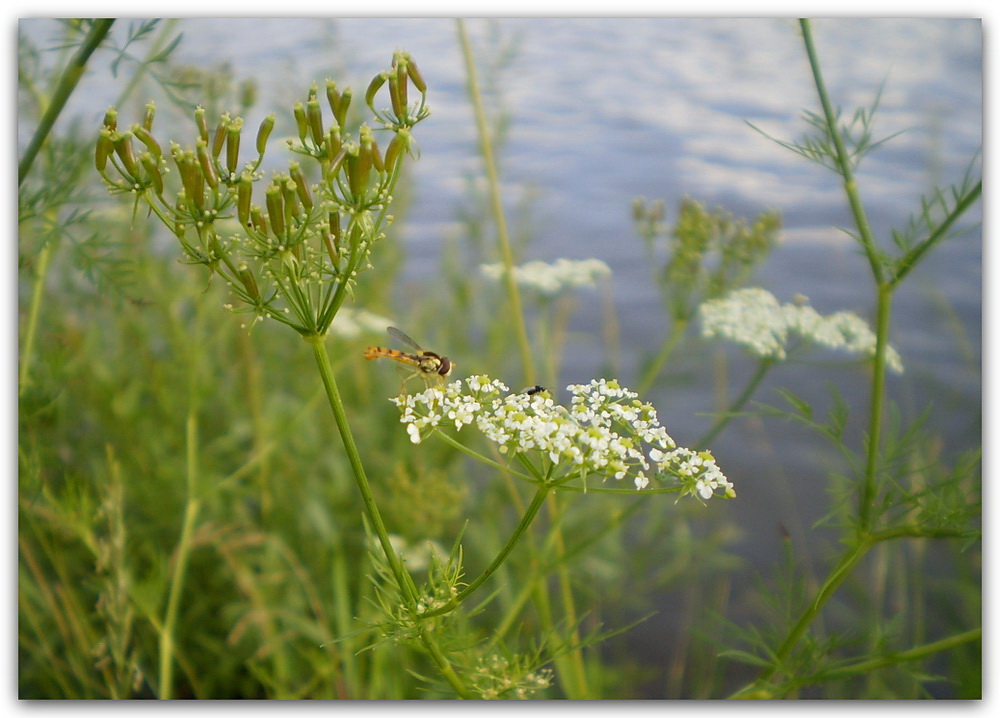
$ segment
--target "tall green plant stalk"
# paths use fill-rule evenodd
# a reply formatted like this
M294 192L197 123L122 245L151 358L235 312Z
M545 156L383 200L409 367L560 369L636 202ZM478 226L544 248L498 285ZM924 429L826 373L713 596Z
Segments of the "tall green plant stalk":
M358 450L352 434L347 416L336 382L322 335L306 335L305 339L312 347L315 359L339 433L372 528L381 544L388 564L404 601L411 615L417 617L418 592L411 575L407 572L393 546L373 494ZM467 699L474 697L464 684L425 626L419 628L420 641L442 675L459 697Z
M857 521L843 553L779 645L770 655L769 665L756 680L733 695L738 698L770 698L782 693L772 682L814 621L832 597L876 544L889 539L909 535L934 535L917 529L911 534L905 528L879 532L877 522L880 517L877 504L882 491L879 474L882 457L882 432L885 412L887 356L893 294L900 281L935 243L943 239L955 221L979 196L982 182L957 193L955 205L942 223L929 227L929 235L921 242L906 249L903 256L895 260L888 258L877 247L853 171L856 158L848 152L843 131L824 83L809 21L803 18L800 22L803 40L823 113L825 142L809 144L806 156L821 156L832 160L834 170L839 174L857 232L856 236L868 260L876 290L875 326L876 342L870 397L867 434L864 449L864 468L857 485ZM951 642L939 642L931 645L942 650L957 644ZM926 646L913 653L912 659L928 655ZM960 637L960 642L975 640L976 631ZM894 657L886 665L899 661L898 655Z
M532 353L519 291L515 280L513 255L502 202L497 169L475 65L475 60L464 21L458 18L456 23L480 140L480 147L486 169L492 209L497 229L497 237L501 260L505 268L503 280L511 310L508 316L514 323L525 384L534 385L537 374ZM574 620L569 623L573 626L572 647L568 655L557 660L557 668L571 698L587 698L582 656ZM560 561L557 570L563 606L568 620L576 614L572 593L568 566ZM548 497L549 513L560 514L558 497L553 494ZM558 534L555 538L559 545L563 544L560 527L555 523L550 530ZM551 623L544 628L550 631L555 627ZM543 611L543 620L546 615L552 620L549 613Z
M814 45L810 21L802 18L800 25L804 44L831 141L835 150L834 159L861 243L870 266L877 291L876 328L877 345L872 380L865 475L859 496L860 531L867 532L872 528L873 503L876 492L876 477L881 441L881 431L883 420L886 364L885 363L891 317L892 286L886 283L884 267L882 263L854 174L851 159L847 151L835 111L824 82L819 59Z
M480 141L480 148L486 169L492 212L496 223L498 247L505 270L503 281L511 308L509 315L514 324L525 383L532 386L536 380L536 372L519 291L514 276L514 262L499 185L497 169L473 53L463 18L458 18L456 24L468 81L469 93L472 100L475 118Z

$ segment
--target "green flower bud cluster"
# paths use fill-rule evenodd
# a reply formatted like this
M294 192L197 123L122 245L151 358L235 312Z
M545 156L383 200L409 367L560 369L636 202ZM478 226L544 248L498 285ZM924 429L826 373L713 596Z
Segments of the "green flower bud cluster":
M365 97L366 104L383 126L395 129L411 128L430 114L426 104L427 85L414 60L408 53L396 51L393 57L391 70L377 75L368 86ZM388 84L390 108L378 109L375 105L376 96ZM419 100L411 106L408 89L411 84L420 94Z
M689 321L702 301L720 296L744 283L754 267L763 261L777 242L781 224L781 217L776 212L762 212L751 223L736 219L721 209L708 209L688 197L681 201L676 220L671 225L666 220L666 211L662 199L651 202L640 196L632 202L632 215L637 229L651 255L664 251L666 255L657 277L671 314L676 320Z
M128 193L146 204L179 239L187 262L201 264L223 277L237 301L226 306L233 311L253 313L255 321L271 318L289 325L304 335L324 335L360 271L370 266L369 253L391 219L388 211L404 153L415 154L411 127L428 115L425 84L409 54L396 52L391 70L377 75L365 97L377 123L393 133L384 157L370 127L362 123L354 139L345 127L351 105L352 91L327 80L324 104L315 85L292 110L298 137L288 142L289 148L303 158L266 180L260 169L276 120L273 114L263 119L256 133L253 159L241 158L244 119L223 113L212 131L205 109L197 108L193 115L196 131L193 146L170 142L166 154L152 134L155 106L148 104L142 124L119 130L117 111L109 108L96 142L95 165L112 193ZM380 88L388 82L392 111L376 111L373 104ZM410 84L420 91L419 103L407 104L407 88ZM177 181L166 182L168 173L175 173Z

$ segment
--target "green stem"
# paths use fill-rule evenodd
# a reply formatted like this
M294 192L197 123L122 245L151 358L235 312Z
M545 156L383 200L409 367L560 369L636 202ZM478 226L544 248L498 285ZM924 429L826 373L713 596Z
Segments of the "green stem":
M537 514L550 490L549 486L543 485L539 487L517 526L509 539L484 572L444 605L422 614L424 618L431 617L449 612L457 607L470 595L487 581L504 562L527 531Z
M871 532L877 492L877 478L885 395L886 356L887 352L893 290L890 285L880 285L878 289L876 316L876 351L872 378L871 401L867 446L866 468L859 499L860 526L859 531Z
M406 570L391 544L389 536L376 503L348 422L347 416L333 374L329 358L321 335L309 335L304 337L312 346L317 364L340 435L370 522L384 551L388 564L399 588L400 594L414 619L422 618L417 614L418 591L411 576ZM442 675L460 698L469 699L475 697L468 690L428 631L421 627L419 634L420 641Z
M45 291L45 282L52 251L51 244L47 244L39 251L35 277L32 290L32 296L22 342L19 364L19 396L26 390L30 377L30 370L33 353L33 348L37 332L41 304Z
M114 19L98 19L93 21L87 36L64 70L49 105L46 109L36 130L25 151L24 155L18 165L18 186L20 187L27 175L37 155L69 98L83 74L89 57L104 39L114 22Z
M186 471L187 497L180 539L177 547L167 606L160 634L159 697L163 700L171 700L173 691L173 660L175 652L175 633L193 536L201 506L201 499L198 493L198 423L195 403L192 399L187 420L186 433Z
M486 167L492 210L497 227L498 242L504 269L504 283L511 306L511 311L508 316L514 322L525 382L528 386L536 382L534 362L519 293L514 277L514 261L500 193L498 175L476 70L474 57L463 19L456 19L457 29L468 79L468 86L473 105L480 142L480 147Z
M720 415L715 424L702 438L695 442L694 447L698 449L706 448L753 395L768 372L774 366L774 361L769 359L762 359L759 364L756 371L747 384L740 396L735 399L724 413Z
M570 649L561 662L557 663L563 683L566 687L568 698L576 700L590 698L578 626L578 622L572 590L572 585L566 557L565 541L559 527L560 511L557 494L551 494L548 498L548 510L553 529L554 548L557 559L556 573L562 600L562 608L566 625L570 631L569 640Z
M759 691L766 691L771 681L809 626L843 582L849 577L852 571L874 543L869 539L864 539L858 541L846 551L836 566L831 572L811 603L807 607L774 654L771 661L772 665L761 674L756 681L733 694L730 698L739 698L746 697Z
M686 329L688 321L684 319L676 319L657 356L646 370L642 378L637 391L641 395L647 393L652 386L663 367L673 352Z
M838 170L842 177L845 191L857 229L874 277L879 285L883 280L883 269L869 223L861 200L859 190L853 172L851 161L846 149L837 121L836 115L823 81L819 60L812 38L811 25L809 19L801 19L800 24L806 51L825 118L830 138L834 145Z
M474 459L492 467L502 472L507 473L525 481L533 482L535 479L527 474L519 472L484 455L466 446L438 428L435 432L440 438L453 447Z
M376 503L348 422L347 416L333 374L330 362L322 336L318 335L309 335L304 337L312 346L315 358L324 386L330 406L369 519L386 556L388 563L400 589L401 594L411 608L415 608L417 596L412 579L406 571L392 546L389 536Z
M934 230L926 238L907 254L903 262L899 265L890 283L894 286L898 285L937 243L947 236L948 231L969 208L981 197L982 185L981 179L972 189L963 195L954 208Z
M963 644L982 639L982 628L977 628L903 651L896 652L886 655L859 661L848 665L824 671L817 676L817 680L842 680L857 676L866 675L878 669L911 661L920 660L940 652L952 649Z

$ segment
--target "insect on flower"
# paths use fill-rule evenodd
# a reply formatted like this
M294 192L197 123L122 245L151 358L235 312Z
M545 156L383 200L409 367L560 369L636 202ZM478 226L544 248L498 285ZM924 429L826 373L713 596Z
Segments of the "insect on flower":
M381 358L388 358L409 366L413 368L413 372L404 380L403 385L414 376L421 376L426 383L439 382L450 374L455 365L449 358L428 350L423 349L407 335L397 328L391 326L386 329L392 338L412 349L412 353L405 352L380 346L369 346L364 353L364 358L370 360Z

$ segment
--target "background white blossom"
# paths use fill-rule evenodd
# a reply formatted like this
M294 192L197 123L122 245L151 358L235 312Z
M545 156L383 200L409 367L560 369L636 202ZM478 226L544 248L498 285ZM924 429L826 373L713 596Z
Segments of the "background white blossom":
M808 343L874 358L876 347L876 336L866 321L855 313L842 311L824 317L803 301L782 304L769 292L761 288L747 288L734 291L724 297L707 301L699 307L703 337L727 339L743 346L761 359L786 359L789 340L796 337ZM887 367L898 374L903 372L902 361L897 351L889 345L886 356Z

